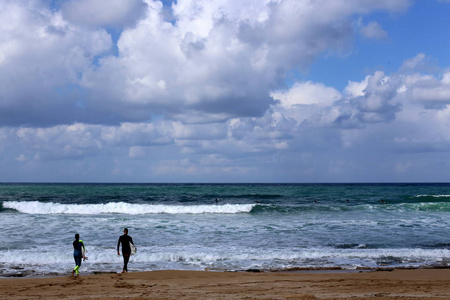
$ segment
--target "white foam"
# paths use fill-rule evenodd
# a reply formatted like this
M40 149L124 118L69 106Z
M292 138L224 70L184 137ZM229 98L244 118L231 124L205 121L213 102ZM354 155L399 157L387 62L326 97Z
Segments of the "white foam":
M390 266L415 266L434 265L438 263L443 263L450 253L449 249L376 249L368 250L321 248L314 248L297 251L289 251L283 252L272 250L262 252L252 249L233 249L241 251L228 251L224 249L209 249L201 248L197 249L167 248L157 250L153 247L140 247L138 254L131 258L131 265L134 270L147 270L150 265L157 269L194 269L203 270L207 268L228 270L253 268L282 269L297 267L305 268L310 267L341 267L345 268L362 267L372 268L381 266L377 261L391 257L398 257L398 262L392 262ZM38 270L43 274L51 272L64 273L69 273L73 265L72 249L67 246L42 252L35 249L21 250L9 250L0 252L0 260L6 268L18 266L25 270ZM89 259L82 263L82 272L89 271L101 271L120 270L122 263L122 257L117 255L114 248L104 248L92 246L88 248L87 255Z
M235 204L213 205L160 205L138 204L132 204L121 202L112 202L104 204L64 204L49 202L29 201L31 202L19 201L7 201L3 203L3 207L13 209L26 214L80 214L84 215L105 214L129 214L133 215L142 214L204 214L208 213L215 214L225 214L248 213L252 210L255 204Z
M450 195L444 194L436 195L418 194L420 195L416 195L415 198L426 197L442 198L446 198L450 197Z

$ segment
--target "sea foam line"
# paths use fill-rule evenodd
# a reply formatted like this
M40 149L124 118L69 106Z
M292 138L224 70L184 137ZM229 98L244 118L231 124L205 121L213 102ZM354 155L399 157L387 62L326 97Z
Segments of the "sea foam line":
M440 198L446 198L450 197L450 195L446 194L435 195L429 194L430 195L426 194L418 194L420 195L416 195L415 198L427 197Z
M255 204L234 204L212 205L160 205L138 204L133 204L121 202L112 202L104 204L65 204L49 202L29 201L7 201L3 203L3 208L7 208L16 210L22 213L31 214L80 214L84 215L103 214L129 214L133 215L142 214L205 214L209 213L214 214L225 214L248 213L252 210Z
M450 253L449 249L413 249L409 248L393 249L358 249L312 248L299 251L285 250L284 252L279 250L271 250L259 251L250 249L246 251L227 251L223 249L214 251L210 249L198 250L186 249L178 250L170 248L165 248L158 251L151 247L139 247L139 253L131 259L134 261L144 263L153 263L162 261L169 262L215 262L238 261L285 261L292 262L294 261L303 262L307 260L311 262L315 261L332 260L337 262L348 259L360 259L375 262L384 258L397 258L405 263L409 262L430 263L438 264L445 263ZM64 248L57 247L56 249L52 249L40 252L33 249L23 250L8 250L0 252L0 261L7 264L21 264L40 265L64 263L68 261L72 263L72 253ZM106 264L113 262L121 263L121 258L115 259L116 258L110 248L93 247L89 246L87 254L89 259L85 264L91 264L95 263Z

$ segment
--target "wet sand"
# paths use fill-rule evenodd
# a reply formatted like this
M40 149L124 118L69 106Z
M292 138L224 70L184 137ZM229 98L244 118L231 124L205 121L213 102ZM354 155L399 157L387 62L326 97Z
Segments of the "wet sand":
M82 275L78 278L68 276L64 277L0 279L0 299L306 299L399 299L404 300L415 299L450 299L450 269L416 269L412 270L377 271L369 272L327 272L267 273L188 271L160 271L119 274Z

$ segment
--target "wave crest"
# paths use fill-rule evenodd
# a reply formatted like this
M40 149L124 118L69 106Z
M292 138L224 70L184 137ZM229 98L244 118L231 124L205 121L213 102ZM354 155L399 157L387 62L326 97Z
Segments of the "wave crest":
M132 204L121 202L111 202L104 204L65 204L49 202L29 201L9 201L3 203L3 208L7 208L16 210L22 213L31 214L81 214L85 215L102 214L128 214L132 215L145 214L205 214L209 213L214 214L225 214L250 213L255 204L234 204L212 205L164 205Z

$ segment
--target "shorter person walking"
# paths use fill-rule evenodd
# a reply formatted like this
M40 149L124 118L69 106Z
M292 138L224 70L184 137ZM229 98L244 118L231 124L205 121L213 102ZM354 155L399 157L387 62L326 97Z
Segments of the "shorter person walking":
M76 234L75 235L75 239L73 243L74 253L75 267L72 272L72 276L76 275L79 276L79 269L81 265L82 257L85 261L87 259L85 256L85 246L78 233Z
M124 227L123 233L125 233L121 236L119 238L117 246L117 252L120 257L120 253L119 248L121 243L122 245L122 253L124 261L124 265L123 268L122 273L127 273L128 271L127 266L130 258L131 252L131 247L130 242L133 246L134 244L132 237L128 235L128 229Z

